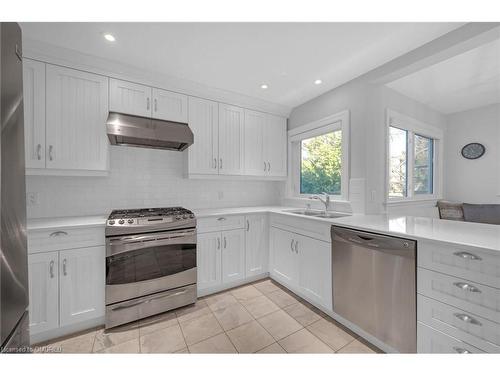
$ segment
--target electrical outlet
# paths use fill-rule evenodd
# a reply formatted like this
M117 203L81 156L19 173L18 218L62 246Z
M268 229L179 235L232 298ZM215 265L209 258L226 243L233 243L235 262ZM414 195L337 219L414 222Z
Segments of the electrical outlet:
M38 192L28 192L27 195L27 205L30 206L35 206L39 204L39 196Z

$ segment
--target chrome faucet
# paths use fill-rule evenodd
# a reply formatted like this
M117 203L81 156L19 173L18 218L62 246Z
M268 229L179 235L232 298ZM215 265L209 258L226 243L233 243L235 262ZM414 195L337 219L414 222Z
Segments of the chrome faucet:
M325 206L325 214L328 212L330 204L330 195L325 192L322 192L324 198L318 195L314 195L309 198L312 199L316 199L323 203Z

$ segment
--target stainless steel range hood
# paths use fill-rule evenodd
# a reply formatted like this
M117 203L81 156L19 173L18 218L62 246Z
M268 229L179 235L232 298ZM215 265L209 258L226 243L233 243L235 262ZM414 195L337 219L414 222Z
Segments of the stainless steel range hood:
M170 150L183 151L193 143L194 139L193 133L187 124L136 116L122 114L114 112L110 112L106 124L108 137L112 145L119 145Z

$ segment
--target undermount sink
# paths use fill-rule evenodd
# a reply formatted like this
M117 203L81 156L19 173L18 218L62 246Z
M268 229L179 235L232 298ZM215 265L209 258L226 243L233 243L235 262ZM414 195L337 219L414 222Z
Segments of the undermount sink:
M286 212L291 213L299 215L309 216L321 218L338 218L348 216L350 216L350 214L344 213L332 212L328 212L317 210L308 210L302 209L300 210L293 210L283 211Z

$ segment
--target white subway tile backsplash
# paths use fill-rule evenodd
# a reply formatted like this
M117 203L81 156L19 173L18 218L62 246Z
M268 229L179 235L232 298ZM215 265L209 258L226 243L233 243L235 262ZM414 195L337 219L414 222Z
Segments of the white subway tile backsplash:
M283 182L259 181L206 180L185 178L184 173L185 154L179 152L114 146L110 149L110 172L108 177L73 177L27 176L27 191L38 193L37 205L27 206L28 218L108 214L112 209L169 206L178 205L193 209L258 205L279 205Z

